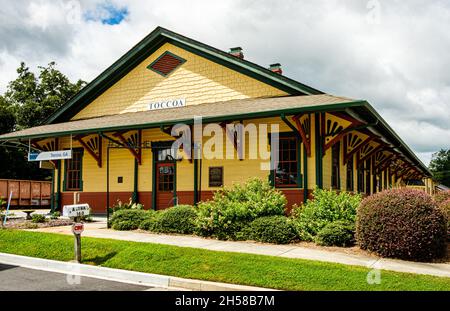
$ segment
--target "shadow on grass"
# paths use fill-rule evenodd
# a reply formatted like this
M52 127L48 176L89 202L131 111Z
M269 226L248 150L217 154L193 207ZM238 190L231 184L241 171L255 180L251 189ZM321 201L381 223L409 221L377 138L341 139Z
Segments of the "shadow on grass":
M103 256L99 256L83 258L82 261L82 263L87 264L102 265L103 264L114 257L117 253L118 252L111 252Z

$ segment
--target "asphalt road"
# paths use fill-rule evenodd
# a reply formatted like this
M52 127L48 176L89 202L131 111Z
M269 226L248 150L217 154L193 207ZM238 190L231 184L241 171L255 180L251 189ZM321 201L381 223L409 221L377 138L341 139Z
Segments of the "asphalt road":
M152 287L124 283L86 277L73 278L69 277L65 274L38 270L9 265L0 264L0 292L5 291L133 291L152 290Z

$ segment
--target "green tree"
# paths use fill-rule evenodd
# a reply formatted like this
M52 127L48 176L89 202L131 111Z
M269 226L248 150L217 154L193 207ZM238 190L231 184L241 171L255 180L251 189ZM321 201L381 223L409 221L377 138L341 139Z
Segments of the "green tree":
M13 131L16 123L16 118L14 110L2 96L0 94L0 134L8 133L9 132Z
M15 80L10 82L5 97L6 101L15 108L17 119L17 128L21 129L36 126L41 124L54 112L64 104L82 88L87 83L79 79L76 83L69 82L71 81L56 68L55 62L51 62L45 67L39 66L39 75L37 76L22 62L17 70L18 76Z
M443 149L438 152L434 154L430 163L430 169L433 174L435 179L442 184L446 186L450 187L450 149L446 150Z
M43 123L53 112L64 104L82 88L86 83L80 79L74 84L63 74L55 68L56 64L52 62L45 67L38 67L39 71L38 77L22 62L17 70L18 77L9 83L5 95L0 97L0 133L5 133L39 125ZM8 143L8 146L0 146L0 162L2 165L0 172L0 178L19 179L44 179L49 177L49 171L40 169L37 162L27 162L27 148L14 146Z

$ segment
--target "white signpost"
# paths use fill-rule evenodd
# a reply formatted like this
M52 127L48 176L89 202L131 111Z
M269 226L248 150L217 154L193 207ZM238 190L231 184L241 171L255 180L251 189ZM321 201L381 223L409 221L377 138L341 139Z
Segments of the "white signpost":
M28 161L49 161L53 160L70 159L72 158L72 150L63 150L59 151L53 151L36 153L32 153L32 152L28 153Z
M81 261L81 234L84 230L84 224L80 222L82 216L88 216L90 213L90 208L88 204L76 204L72 205L65 205L63 208L63 217L69 217L76 222L72 225L72 231L74 235L75 241L74 239L75 255L75 259L79 264Z

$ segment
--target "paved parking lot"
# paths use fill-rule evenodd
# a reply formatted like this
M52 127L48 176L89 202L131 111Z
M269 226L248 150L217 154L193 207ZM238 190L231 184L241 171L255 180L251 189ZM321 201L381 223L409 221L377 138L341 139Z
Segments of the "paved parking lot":
M0 292L5 291L132 291L155 290L156 288L99 279L86 277L79 277L79 283L75 277L69 277L65 274L38 270L9 265L0 264Z

